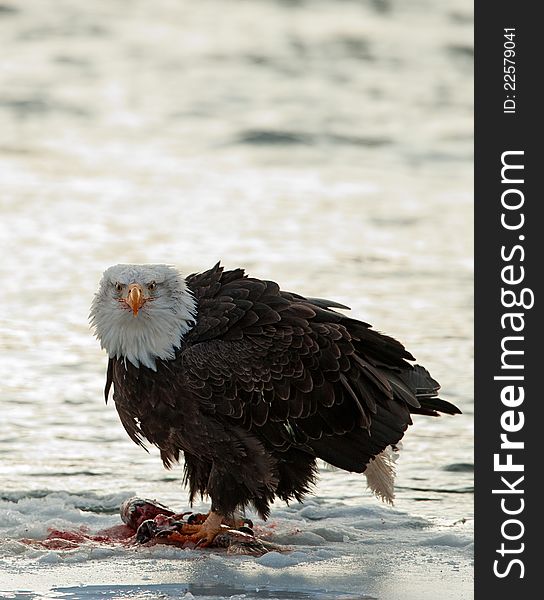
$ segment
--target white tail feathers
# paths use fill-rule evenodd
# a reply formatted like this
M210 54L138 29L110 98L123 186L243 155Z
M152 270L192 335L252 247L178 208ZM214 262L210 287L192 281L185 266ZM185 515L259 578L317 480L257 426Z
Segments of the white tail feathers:
M367 479L367 486L379 499L392 505L395 497L394 489L395 469L395 463L398 456L397 448L394 449L390 446L370 461L364 473Z

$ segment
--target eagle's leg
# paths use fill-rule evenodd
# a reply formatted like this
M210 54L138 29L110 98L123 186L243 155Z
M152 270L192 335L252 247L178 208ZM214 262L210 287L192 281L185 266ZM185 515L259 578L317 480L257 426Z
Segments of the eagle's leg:
M241 527L246 527L253 528L253 521L242 514L236 513L230 517L223 517L222 524L227 526L232 529L237 529ZM190 524L203 524L210 514L210 512L206 513L192 513L187 518L187 522Z

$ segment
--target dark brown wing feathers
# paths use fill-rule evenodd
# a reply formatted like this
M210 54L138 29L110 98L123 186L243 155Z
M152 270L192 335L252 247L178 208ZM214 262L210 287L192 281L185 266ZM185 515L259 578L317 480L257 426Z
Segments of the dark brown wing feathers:
M315 448L334 447L339 437L358 430L358 434L342 440L342 448L352 442L350 468L356 463L358 472L364 469L370 458L390 444L398 442L410 421L410 411L421 409L411 374L414 368L406 361L414 359L398 341L372 330L368 325L330 309L335 303L324 300L308 300L298 295L280 291L277 283L245 277L240 270L224 273L218 265L204 274L189 277L187 281L199 302L199 323L189 334L180 357L188 385L203 402L210 402L209 411L243 421L245 427L257 433L267 424L278 424L267 428L272 446L297 445L282 424L287 421L296 428L298 441ZM205 343L210 337L210 321L214 324L214 341ZM239 401L240 390L246 394L246 401ZM207 366L206 372L199 366L204 360ZM341 460L337 466L346 468Z

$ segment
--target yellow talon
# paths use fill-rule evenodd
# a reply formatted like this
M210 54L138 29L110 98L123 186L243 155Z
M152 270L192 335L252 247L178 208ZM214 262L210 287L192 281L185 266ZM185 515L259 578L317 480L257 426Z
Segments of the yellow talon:
M210 511L209 515L201 525L188 525L183 527L183 533L190 533L190 530L194 531L190 537L191 541L195 542L198 546L203 547L209 546L220 532L229 527L222 525L223 517L217 513L212 512Z

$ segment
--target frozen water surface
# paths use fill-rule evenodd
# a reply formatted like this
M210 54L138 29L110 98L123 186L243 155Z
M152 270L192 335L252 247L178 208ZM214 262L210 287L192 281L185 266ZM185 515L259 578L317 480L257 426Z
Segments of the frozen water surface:
M144 1L8 0L0 6L0 33L3 43L0 72L1 280L0 343L0 598L294 598L464 599L472 597L473 476L472 413L472 5L465 0L296 1L168 0ZM179 484L181 468L163 471L156 450L147 454L128 440L111 405L104 406L105 357L87 328L88 309L102 270L117 262L168 262L188 272L209 268L220 258L227 267L245 266L252 275L277 280L285 289L330 298L351 306L354 315L401 340L443 385L443 396L461 407L463 416L418 419L406 436L398 467L397 502L392 509L370 497L360 476L322 468L316 492L302 505L275 505L270 522L257 524L263 534L293 547L293 552L253 558L162 548L85 545L72 550L51 551L21 543L22 538L43 539L50 528L99 530L118 523L118 504L131 495L149 496L180 510L187 507L187 495Z

